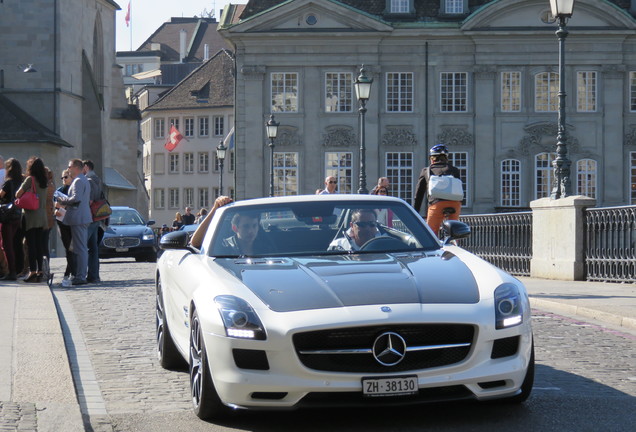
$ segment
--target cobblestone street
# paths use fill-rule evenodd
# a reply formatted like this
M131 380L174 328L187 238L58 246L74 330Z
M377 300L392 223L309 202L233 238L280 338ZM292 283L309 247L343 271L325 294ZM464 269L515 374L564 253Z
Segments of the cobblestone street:
M160 367L155 355L155 323L154 264L145 263L106 261L101 264L102 284L72 288L54 288L56 296L66 299L73 309L84 339L107 412L105 416L91 416L91 425L97 431L126 430L131 426L125 422L129 418L158 419L176 415L203 426L210 425L198 421L191 411L187 371L166 371ZM528 415L539 415L534 407L576 398L578 404L583 400L592 405L584 409L583 420L610 417L623 419L614 430L628 430L625 425L636 423L636 410L621 413L593 406L602 398L617 410L626 404L634 406L636 395L636 371L633 366L636 356L636 335L553 314L534 310L534 325L537 368L534 393L526 405ZM573 413L566 415L548 412L550 424L564 424ZM325 419L318 415L314 419L316 431L326 426ZM62 260L53 260L54 270L59 273ZM28 407L22 407L24 422L28 421ZM300 414L290 412L288 419L298 419ZM15 411L14 406L1 409ZM266 418L271 419L270 414L262 414ZM438 420L431 420L439 426Z

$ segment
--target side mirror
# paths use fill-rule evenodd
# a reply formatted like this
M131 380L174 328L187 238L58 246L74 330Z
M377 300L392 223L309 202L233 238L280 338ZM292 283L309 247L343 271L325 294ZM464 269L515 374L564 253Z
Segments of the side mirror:
M463 222L458 221L454 220L447 220L443 222L444 239L443 242L445 245L450 243L451 241L467 237L471 234L471 230L469 226Z
M188 250L194 253L196 250L189 246L189 239L190 237L187 232L183 231L175 231L163 235L160 239L159 244L160 248L164 250L175 249L179 250L182 249Z

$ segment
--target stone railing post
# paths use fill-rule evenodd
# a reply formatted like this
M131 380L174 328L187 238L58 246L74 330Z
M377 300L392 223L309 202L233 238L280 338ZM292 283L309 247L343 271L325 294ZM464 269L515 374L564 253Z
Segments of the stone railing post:
M544 198L533 201L529 204L533 212L532 235L533 256L530 265L530 277L561 280L583 280L585 276L584 225L585 221L584 212L585 208L595 206L597 200L584 196L570 196L565 198L556 199Z

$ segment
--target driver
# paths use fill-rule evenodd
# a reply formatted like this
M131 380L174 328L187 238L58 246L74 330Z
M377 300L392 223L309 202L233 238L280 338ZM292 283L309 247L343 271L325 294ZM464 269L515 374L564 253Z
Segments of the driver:
M371 239L382 235L378 230L377 216L374 210L370 209L359 209L353 211L350 224L350 228L345 232L343 238L334 239L329 246L328 250L359 251L364 244Z

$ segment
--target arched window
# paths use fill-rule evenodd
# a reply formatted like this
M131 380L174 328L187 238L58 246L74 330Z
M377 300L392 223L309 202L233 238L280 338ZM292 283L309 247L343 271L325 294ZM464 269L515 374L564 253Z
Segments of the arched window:
M577 161L576 165L577 193L580 195L584 195L592 198L596 198L597 184L597 162L592 159L582 159Z
M520 183L521 179L520 174L520 161L513 159L508 159L501 162L501 182L500 186L501 190L500 197L501 195L500 204L503 207L516 207L520 206L520 189L521 191Z
M554 187L554 175L552 163L556 157L556 153L552 152L551 153L546 152L535 155L535 199L549 197Z
M100 93L103 93L104 85L104 60L103 37L103 30L101 20L101 14L97 12L94 30L92 60L93 64L92 65L95 82L96 82Z

